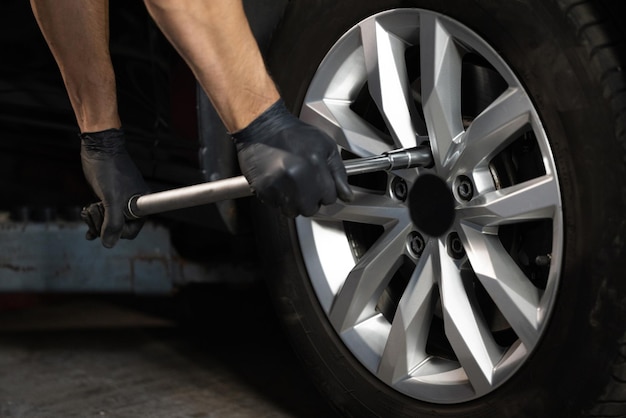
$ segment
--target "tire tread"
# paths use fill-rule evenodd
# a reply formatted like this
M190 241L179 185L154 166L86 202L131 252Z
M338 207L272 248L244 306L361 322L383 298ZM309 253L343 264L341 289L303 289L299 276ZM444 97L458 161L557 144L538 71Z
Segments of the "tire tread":
M598 1L581 0L559 0L558 4L575 29L579 43L585 47L591 66L591 70L595 72L602 84L604 97L608 99L611 105L615 124L615 136L626 151L626 81L622 67L622 56L620 56L620 48L624 48L624 38L617 29L616 22L609 19L609 15L602 15L602 7ZM597 418L622 417L626 416L626 335L624 335L619 346L619 354L615 357L611 369L611 376L593 407L586 412L585 416Z

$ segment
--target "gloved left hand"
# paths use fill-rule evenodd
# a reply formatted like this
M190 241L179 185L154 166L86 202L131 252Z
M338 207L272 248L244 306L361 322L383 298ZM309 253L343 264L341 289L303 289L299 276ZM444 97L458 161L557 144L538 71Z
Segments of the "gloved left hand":
M130 157L126 150L124 132L120 129L109 129L104 131L81 134L81 161L85 177L95 193L101 200L101 204L94 204L82 210L81 217L90 226L85 238L92 240L100 236L104 247L110 248L114 246L120 238L125 239L132 239L136 237L143 225L144 219L126 220L124 213L125 206L131 197L138 194L142 195L148 192L148 188L142 176Z

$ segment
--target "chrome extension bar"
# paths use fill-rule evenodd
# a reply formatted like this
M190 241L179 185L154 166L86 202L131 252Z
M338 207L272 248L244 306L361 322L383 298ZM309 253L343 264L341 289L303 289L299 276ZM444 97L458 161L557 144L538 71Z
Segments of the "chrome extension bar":
M128 201L126 215L129 219L135 219L157 213L218 202L224 200L235 199L253 195L253 191L244 176L235 177L159 192L134 196ZM414 148L390 151L381 155L344 161L348 176L381 171L388 171L431 166L433 161L429 145L422 145Z

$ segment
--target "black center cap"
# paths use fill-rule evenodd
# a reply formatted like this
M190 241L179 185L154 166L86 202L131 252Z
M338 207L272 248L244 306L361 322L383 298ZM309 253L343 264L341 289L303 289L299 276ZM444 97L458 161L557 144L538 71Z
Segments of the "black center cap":
M409 194L409 209L412 220L416 227L422 232L430 236L437 237L443 235L451 226L454 220L455 215L454 206L454 198L451 191L447 185L440 177L430 174L424 174L417 178Z

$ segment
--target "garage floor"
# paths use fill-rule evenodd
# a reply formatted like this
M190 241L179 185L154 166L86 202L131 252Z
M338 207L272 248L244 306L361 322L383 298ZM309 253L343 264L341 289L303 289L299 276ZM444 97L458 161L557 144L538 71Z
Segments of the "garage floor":
M263 289L256 288L230 289L214 286L208 291L187 292L171 298L68 296L22 297L18 301L5 295L0 296L0 375L0 416L5 417L209 417L213 418L274 417L331 417L336 416L308 381L280 329Z

